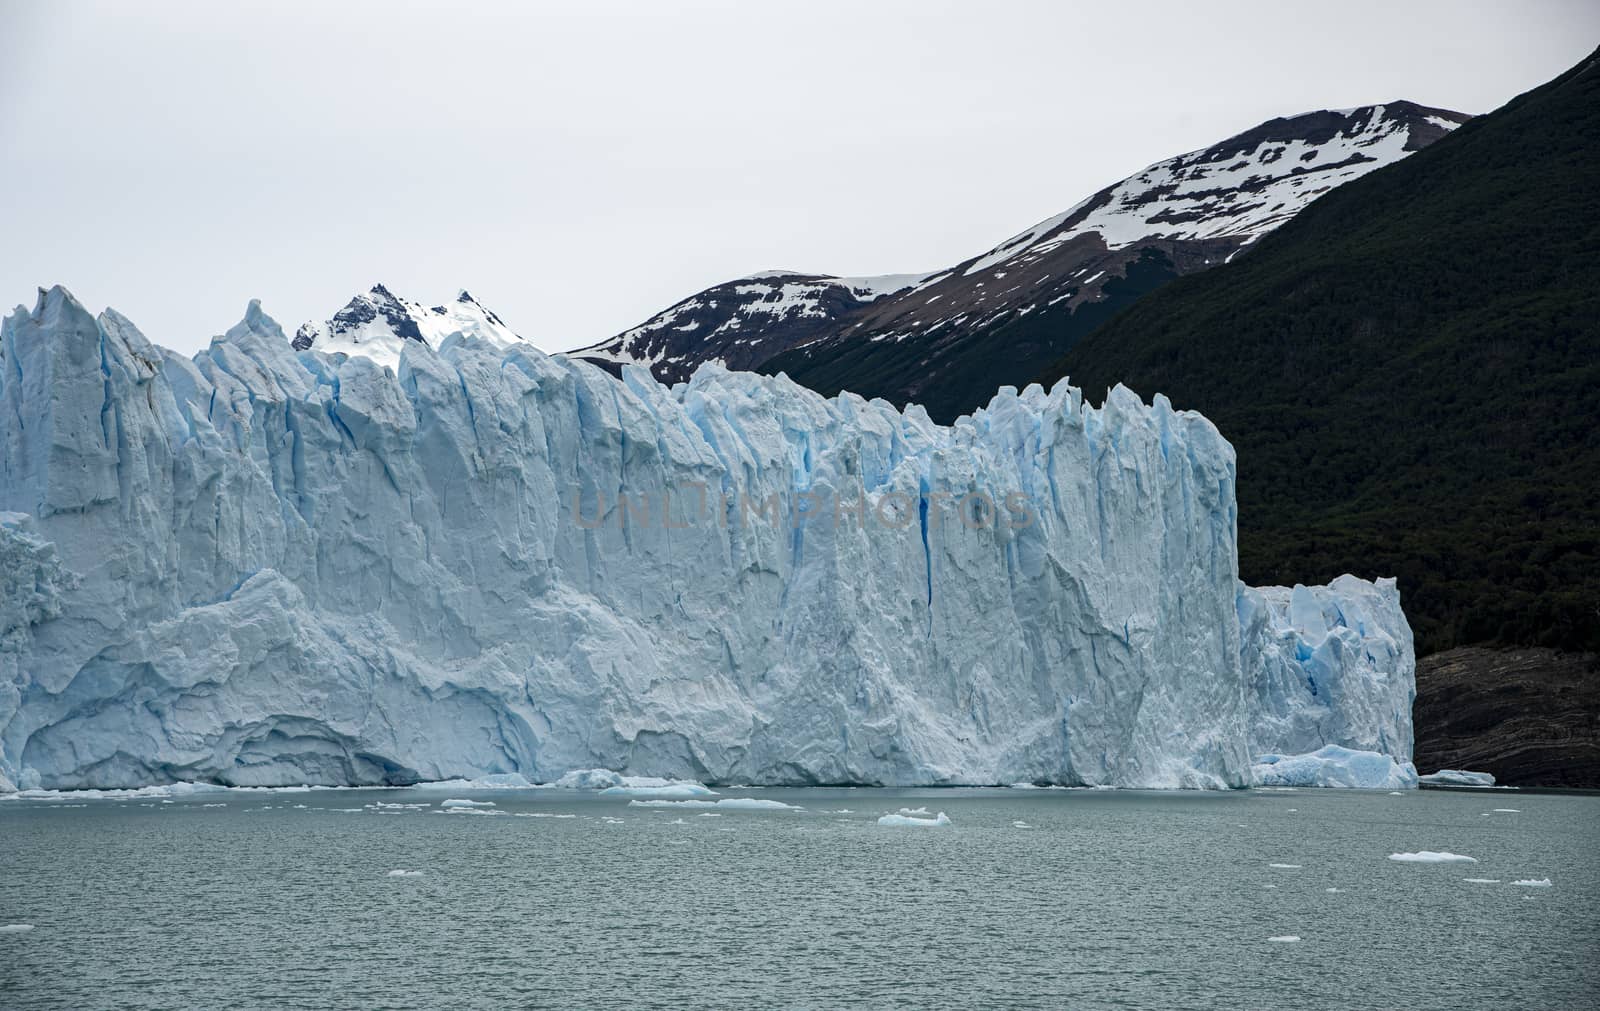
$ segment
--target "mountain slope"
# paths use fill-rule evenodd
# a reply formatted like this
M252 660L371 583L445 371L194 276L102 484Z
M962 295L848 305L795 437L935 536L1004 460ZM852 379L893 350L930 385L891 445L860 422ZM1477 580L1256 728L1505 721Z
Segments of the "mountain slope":
M914 400L944 422L987 402L999 385L1023 381L1100 323L1172 278L1224 262L1331 189L1432 143L1468 118L1460 114L1398 102L1276 119L1213 146L1161 161L953 268L929 274L856 279L773 271L706 289L609 341L571 353L616 371L623 361L648 365L663 382L682 381L703 361L772 373L780 371L827 395L846 389L903 404Z
M877 300L925 281L929 275L894 275L850 278L772 270L714 286L682 301L619 336L570 353L619 374L621 364L647 365L662 383L685 382L700 364L714 360L732 369L751 371L774 353L837 331Z
M1422 653L1482 642L1595 649L1600 637L1600 337L1600 70L1592 59L1407 160L1329 193L1236 262L1202 277L1178 280L1101 327L1036 378L1047 383L1067 374L1093 392L1122 381L1147 396L1158 391L1212 419L1238 449L1242 579L1253 583L1320 579L1346 571L1397 575Z

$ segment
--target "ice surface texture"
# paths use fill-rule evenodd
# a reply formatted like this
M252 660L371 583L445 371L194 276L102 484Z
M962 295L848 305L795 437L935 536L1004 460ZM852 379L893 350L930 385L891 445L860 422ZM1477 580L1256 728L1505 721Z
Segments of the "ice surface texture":
M474 338L408 343L394 372L365 358L297 352L260 306L191 361L153 345L113 310L96 318L59 287L6 320L0 349L0 788L130 787L190 779L239 785L387 783L514 774L539 783L587 768L719 783L1045 783L1169 787L1247 786L1253 756L1339 744L1409 759L1410 639L1392 587L1349 580L1318 591L1243 591L1236 582L1234 452L1205 418L1118 389L1096 410L1072 388L1002 390L987 409L949 428L849 394L829 401L779 378L706 369L670 390L636 369L619 381L588 365ZM808 491L839 503L903 495L902 526L702 514L691 487L762 501ZM977 529L958 519L954 501L970 491L1024 496L1034 522ZM618 492L648 501L649 519L617 506Z

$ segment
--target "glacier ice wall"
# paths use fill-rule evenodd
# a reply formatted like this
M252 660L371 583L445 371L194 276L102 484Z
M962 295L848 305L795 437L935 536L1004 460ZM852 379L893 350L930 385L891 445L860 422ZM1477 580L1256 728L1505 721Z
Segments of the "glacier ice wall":
M1409 763L1412 756L1412 705L1416 691L1413 636L1400 606L1396 581L1390 578L1369 582L1345 574L1326 587L1240 587L1238 601L1243 669L1251 681L1250 749L1252 754L1307 754L1331 746L1389 756L1399 763Z
M22 787L119 787L187 779L246 785L401 782L514 772L547 781L574 767L755 783L1064 783L1199 787L1248 785L1257 714L1276 720L1271 740L1299 742L1301 728L1340 722L1290 713L1298 651L1241 640L1247 595L1236 583L1233 450L1204 418L1118 389L1096 410L1070 388L1003 390L987 409L944 429L921 413L847 395L828 401L785 380L706 368L671 390L633 369L620 382L588 365L468 338L406 349L396 373L363 358L298 354L260 307L191 361L153 345L113 310L95 318L60 287L5 320L0 355L0 776ZM892 523L791 513L772 522L744 511L745 500L794 502L801 491L835 503L893 500ZM1032 522L969 524L951 504L968 492L1022 496ZM1346 722L1351 747L1371 738L1399 748L1398 728L1371 736L1360 712ZM1264 616L1246 635L1278 628Z

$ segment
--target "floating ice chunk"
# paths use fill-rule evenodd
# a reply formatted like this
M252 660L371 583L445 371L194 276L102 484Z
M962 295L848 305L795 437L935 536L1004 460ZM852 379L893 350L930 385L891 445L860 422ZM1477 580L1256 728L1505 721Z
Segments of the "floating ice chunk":
M898 813L905 816L912 817L931 817L931 812L925 807L917 808L903 808L899 809Z
M0 925L0 934L11 933L23 933L31 931L35 929L34 925L22 923Z
M501 816L507 816L509 812L497 809L489 809L477 807L468 808L460 807L445 808L441 813L452 815Z
M714 818L721 817L721 814L716 812L702 812L697 816L703 818Z
M567 813L541 812L517 812L512 816L527 818L564 819L573 819L577 818L577 814Z
M675 825L684 825L688 823L683 818L679 817L666 824Z
M618 786L606 788L599 792L604 796L622 796L671 800L680 800L715 795L712 791L700 784L684 782L670 785L650 786Z
M470 779L457 778L416 784L412 789L429 790L493 790L516 789L536 789L536 785L520 774L514 773L488 775Z
M476 801L469 799L450 798L443 801L440 806L446 809L473 808L480 808L495 807L495 801Z
M652 798L630 800L629 806L636 807L671 808L716 808L724 810L786 810L797 811L803 808L772 799L744 797L740 798L723 798L718 800L690 799L681 800Z
M1020 829L1030 829L1034 827L1024 821L1017 820L1012 822L1012 827Z
M1462 879L1466 882L1480 884L1495 884L1502 883L1500 879L1477 878L1473 877Z
M220 808L228 806L225 802L219 802L217 803L205 803L200 806L203 808Z
M1274 884L1268 883L1262 885L1263 889L1276 889L1278 886Z
M1267 938L1267 941L1273 943L1298 943L1303 939L1297 935L1281 935Z
M1545 878L1543 879L1520 879L1512 882L1513 886L1532 887L1553 887L1551 879Z
M912 827L937 827L948 826L953 823L942 810L935 818L926 818L914 817L901 814L887 814L879 818L877 823L881 826Z
M1372 789L1411 788L1418 783L1414 766L1408 762L1398 763L1389 755L1371 751L1360 751L1329 744L1313 753L1294 755L1266 754L1258 756L1252 766L1252 778L1258 786L1295 787L1338 787Z
M1424 863L1477 862L1476 858L1448 852L1419 851L1417 852L1393 853L1388 856L1389 860L1399 862Z
M1301 869L1302 865L1289 864L1285 863L1269 863L1269 868L1282 869Z
M387 872L387 877L396 878L406 878L419 877L423 876L423 871L419 870L403 869L394 869Z
M1493 787L1496 779L1491 773L1449 769L1418 777L1420 783L1431 785L1440 785L1466 787Z
M1493 809L1493 813L1521 813L1519 809Z
M598 790L602 795L644 797L664 799L684 799L694 797L715 796L716 792L696 781L640 776L626 776L606 769L587 769L568 772L550 785L561 788Z
M1334 894L1342 893L1344 890L1337 887L1329 887L1325 889L1325 893Z

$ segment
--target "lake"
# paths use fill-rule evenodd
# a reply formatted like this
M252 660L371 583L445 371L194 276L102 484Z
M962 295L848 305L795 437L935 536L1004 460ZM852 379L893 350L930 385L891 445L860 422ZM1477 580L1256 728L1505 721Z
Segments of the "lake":
M775 800L800 810L630 804L629 799L568 790L419 789L226 791L170 799L0 800L0 1005L8 1008L905 1006L1249 1008L1536 1008L1593 1006L1600 980L1600 797L1504 792L1248 791L1205 793L992 789L722 789L720 797ZM876 819L903 809L947 814L949 826L882 826ZM1471 856L1478 862L1400 863L1388 855L1429 851Z

